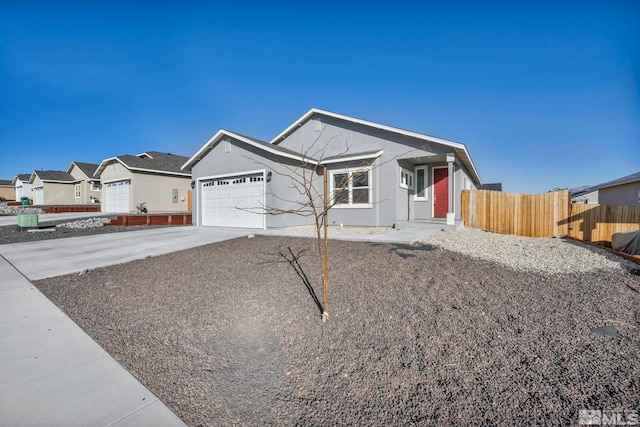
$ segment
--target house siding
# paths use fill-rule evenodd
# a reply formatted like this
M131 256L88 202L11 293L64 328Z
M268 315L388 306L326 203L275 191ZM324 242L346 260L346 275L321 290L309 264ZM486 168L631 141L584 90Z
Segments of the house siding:
M88 177L74 164L69 173L76 179L81 180L80 184L81 186L80 198L75 198L75 186L74 189L74 204L86 204L93 203L92 198L97 200L101 200L101 191L94 191Z
M225 152L224 142L217 143L205 157L193 166L192 171L193 180L197 181L213 177L237 175L245 172L262 170L266 173L271 172L270 182L265 181L265 204L271 208L286 210L294 209L300 206L287 201L295 197L290 191L291 181L289 176L297 174L286 167L291 168L295 171L300 166L299 162L278 157L272 154L251 146L241 141L231 138L231 152ZM273 228L314 224L312 218L294 214L266 215L266 227ZM200 225L200 186L198 182L193 192L193 223ZM321 176L313 175L317 185L322 185Z
M128 208L128 212L137 212L136 205L144 201L149 212L185 212L189 211L188 200L188 193L190 189L191 177L176 177L157 174L137 173L128 169L118 162L113 162L105 167L100 176L103 187L101 208L106 210L107 202L107 194L105 187L107 183L123 180L130 180ZM178 203L172 203L172 192L174 188L178 188Z
M599 194L598 198L600 204L615 205L634 205L632 206L640 205L640 181L606 188L599 189Z
M74 183L60 183L44 182L36 175L33 181L32 188L43 187L43 205L67 205L74 204Z
M330 224L336 224L374 226L392 226L398 221L409 219L428 219L432 217L432 168L447 165L443 155L454 152L453 148L434 143L428 143L406 136L330 117L322 116L322 130L317 132L313 118L305 122L301 126L279 143L280 146L296 151L308 150L308 155L318 158L318 152L323 150L325 158L337 155L371 151L381 149L384 153L373 165L373 185L374 203L371 208L333 208L329 214ZM401 166L411 170L421 164L426 165L429 197L426 201L413 201L414 190L407 190L399 186L399 170ZM454 171L454 203L455 219L460 219L460 191L463 177L469 177L468 172L457 162ZM443 162L433 162L434 155L442 157ZM424 162L413 160L424 158ZM313 148L309 150L310 144L314 144Z
M21 197L28 197L33 200L32 189L32 185L27 181L23 181L19 179L16 179L15 188L15 200L20 200Z

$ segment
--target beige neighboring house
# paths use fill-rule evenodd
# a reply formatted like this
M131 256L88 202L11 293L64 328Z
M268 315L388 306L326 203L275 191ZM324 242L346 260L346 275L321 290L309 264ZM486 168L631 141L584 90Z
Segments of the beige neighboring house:
M32 190L32 186L29 182L30 180L31 174L19 174L14 177L12 182L14 186L15 190L15 200L20 201L22 197L27 197L31 199L33 198Z
M70 205L75 203L74 192L74 187L78 180L68 173L63 171L41 170L35 170L31 175L29 182L32 185L33 205Z
M101 195L101 185L99 176L94 175L99 165L91 163L75 162L74 160L68 168L67 173L74 177L77 181L74 185L74 204L83 204L100 203Z
M190 210L191 172L181 170L181 166L190 158L184 156L154 151L150 151L136 155L121 155L103 160L94 174L101 179L102 191L101 211L110 213L127 212L137 212L136 206L140 203L145 202L148 212L186 212Z
M14 200L15 192L15 188L11 180L0 180L0 200Z

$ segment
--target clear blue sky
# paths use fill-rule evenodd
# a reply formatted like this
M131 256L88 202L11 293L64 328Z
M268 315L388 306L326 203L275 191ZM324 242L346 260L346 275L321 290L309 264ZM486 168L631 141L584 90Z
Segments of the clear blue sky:
M39 169L66 170L72 161L97 163L111 156L155 150L190 156L220 127L268 141L313 107L465 143L484 182L502 182L505 192L541 193L553 188L596 184L640 171L640 1L598 1L284 2L250 2L130 1L86 2L7 0L0 2L0 179Z

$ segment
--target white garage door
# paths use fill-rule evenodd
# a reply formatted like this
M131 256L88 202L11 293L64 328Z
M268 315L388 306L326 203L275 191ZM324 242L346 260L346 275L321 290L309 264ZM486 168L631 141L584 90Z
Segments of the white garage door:
M263 173L221 178L201 182L201 225L206 226L238 227L251 228L264 228L264 215L259 213L264 205L264 178Z
M34 197L33 200L33 204L37 205L41 205L45 202L44 201L43 187L33 188Z
M121 181L106 183L106 212L129 212L129 181L126 180Z

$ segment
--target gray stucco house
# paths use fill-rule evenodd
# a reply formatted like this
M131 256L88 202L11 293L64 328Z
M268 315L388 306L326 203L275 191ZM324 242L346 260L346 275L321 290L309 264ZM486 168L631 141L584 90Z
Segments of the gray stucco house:
M638 172L598 185L599 197L599 203L611 205L628 205L635 206L640 205L640 172Z
M329 212L329 224L368 226L391 226L407 221L425 220L453 224L460 220L461 190L477 188L482 183L465 145L455 142L314 108L306 113L269 142L260 140L222 129L215 133L182 167L192 173L194 224L201 226L223 226L257 228L272 228L311 224L314 218L294 214L266 215L262 208L295 209L295 201L305 199L291 178L301 175L302 168L315 171L308 178L315 180L314 187L322 192L323 184L322 170L327 169L328 194L337 197L336 204Z

